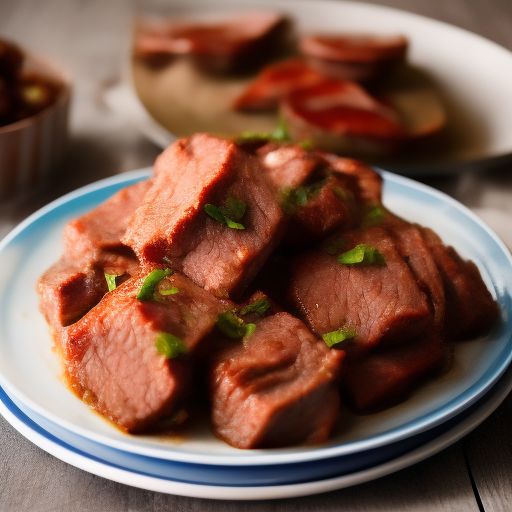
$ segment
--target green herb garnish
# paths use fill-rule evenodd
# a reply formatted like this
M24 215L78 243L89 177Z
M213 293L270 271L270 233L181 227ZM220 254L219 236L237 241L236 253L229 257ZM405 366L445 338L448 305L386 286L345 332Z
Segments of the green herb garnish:
M223 333L232 338L238 339L244 337L253 333L256 328L256 324L245 324L242 318L240 318L234 310L230 310L218 315L217 321L216 325Z
M256 142L267 142L271 141L282 142L287 142L291 140L288 131L286 127L286 123L283 118L280 118L278 127L274 131L270 133L265 133L249 131L244 131L241 135L236 138L236 142L240 144Z
M116 289L117 286L116 279L118 276L114 274L111 274L105 273L105 278L107 283L108 289L109 293L110 292Z
M246 209L246 205L244 201L231 196L227 198L226 202L224 207L220 207L210 204L206 204L204 208L207 214L219 222L228 226L229 228L242 230L245 229L244 225L238 222L244 216Z
M358 333L354 328L347 326L341 327L341 329L324 334L322 337L324 341L328 347L332 347L344 341L356 338Z
M168 296L173 295L179 293L179 289L175 286L170 285L171 284L167 281L163 281L159 284L157 289L159 294L163 296ZM164 287L163 284L165 284L168 283L169 285Z
M146 277L141 287L137 297L140 301L146 301L153 300L158 286L161 281L166 277L173 274L173 270L168 268L164 269L156 269L150 272Z
M270 303L268 299L261 299L256 301L251 304L245 306L240 312L240 317L252 312L260 316L262 316L270 307Z
M308 201L316 197L322 188L326 185L327 181L325 179L306 186L301 186L294 188L287 187L282 189L281 192L280 204L283 211L288 214L293 214L297 206L307 206Z
M386 262L384 258L377 248L365 244L361 244L342 254L337 257L338 262L345 265L367 265L386 266Z
M362 222L362 227L365 228L378 225L383 223L385 217L386 211L383 206L378 205L371 209L365 216Z
M158 352L166 357L166 358L171 359L179 356L188 352L188 349L184 342L178 337L166 332L161 332L158 336L155 341L155 345Z

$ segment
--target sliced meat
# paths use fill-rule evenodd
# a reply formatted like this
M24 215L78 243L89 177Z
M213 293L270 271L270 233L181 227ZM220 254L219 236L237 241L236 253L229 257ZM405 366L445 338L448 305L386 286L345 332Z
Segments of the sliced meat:
M160 168L166 163L167 168L156 175L154 184L145 197L144 203L135 213L129 225L124 241L131 246L143 262L161 263L166 260L182 268L183 272L199 285L223 296L240 293L252 279L281 238L284 225L284 219L273 189L267 181L259 161L230 142L199 133L189 139L180 139L164 152L157 163ZM245 229L233 229L208 215L205 210L205 204L223 208L231 197L243 202L247 208L239 221Z
M148 59L163 55L192 55L199 66L209 71L218 72L238 71L252 68L274 55L286 31L288 23L282 15L273 11L260 11L240 14L220 22L204 23L188 23L170 22L153 27L148 31L144 31L136 38L134 52L136 56Z
M406 399L418 385L428 379L448 370L451 364L451 351L443 342L437 331L432 330L416 339L375 352L357 361L352 361L344 366L342 385L342 394L346 397L349 404L359 413L367 413L376 412L392 406Z
M175 405L187 394L190 383L190 363L201 342L214 326L219 313L233 306L228 303L219 300L184 277L174 273L165 279L169 286L177 286L178 292L171 295L159 295L158 300L139 301L136 297L146 276L132 278L104 296L101 302L79 321L66 329L61 336L62 349L70 382L75 392L93 405L96 410L122 428L130 432L141 431L163 416L171 414ZM162 333L167 333L179 338L188 349L187 353L168 359L157 350L155 342Z
M141 205L144 196L151 186L151 181L142 181L121 190L96 208L79 218L68 222L64 229L63 239L65 254L70 258L85 268L93 262L112 267L117 267L132 263L130 259L135 261L132 251L121 243L121 239L125 233L129 220L137 208ZM126 271L133 270L127 268Z
M300 443L314 444L326 441L339 414L339 395L337 381L344 352L328 349L326 345L314 337L302 322L287 313L279 313L259 322L254 333L243 342L238 342L218 354L209 377L212 408L212 421L214 434L236 448L258 448L288 446Z
M331 79L325 79L324 81L309 87L292 91L282 99L280 112L286 122L291 139L297 142L309 140L316 149L346 154L371 155L379 155L389 153L395 150L404 142L406 135L396 111L390 106L379 101L354 82Z
M402 35L390 36L351 35L314 35L303 37L300 41L299 45L301 53L306 56L308 64L320 73L340 79L359 81L370 81L385 77L395 70L400 65L404 63L408 44L407 39Z
M42 275L37 284L37 290L40 296L40 310L52 328L57 330L61 327L70 325L78 320L98 303L108 290L107 284L103 269L97 265L92 265L85 271L75 263L64 257L53 265Z
M306 65L302 60L294 58L271 65L265 67L254 80L250 83L246 89L234 102L233 108L237 110L255 111L268 110L277 110L281 99L287 94L294 90L313 85L324 80L323 76Z
M319 251L311 251L292 259L290 283L288 289L289 300L313 331L320 335L348 327L359 333L353 342L355 352L365 352L377 346L402 342L431 325L432 319L426 296L419 288L410 270L397 250L394 241L382 227L373 227L361 232L343 233L342 238L346 243L341 252L348 250L359 244L364 244L377 249L385 259L386 265L346 265L339 263L336 257Z
M443 281L446 300L446 311L444 328L447 335L451 340L471 339L487 333L498 318L499 308L485 284L476 265L471 261L464 261L452 247L446 247L438 235L428 228L422 228L421 231L425 241L440 272Z
M443 329L445 314L445 295L442 278L430 251L422 235L420 226L409 223L393 215L388 213L386 223L391 234L396 243L399 252L406 262L413 274L419 287L427 296L433 313L434 325L439 332Z

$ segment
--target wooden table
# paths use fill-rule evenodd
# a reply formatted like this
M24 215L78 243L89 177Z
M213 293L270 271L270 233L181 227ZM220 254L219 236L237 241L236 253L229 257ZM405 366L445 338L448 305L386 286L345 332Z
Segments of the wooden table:
M84 512L189 510L302 511L366 510L387 511L512 511L512 396L508 397L496 412L464 439L425 461L381 479L354 487L312 497L262 502L223 502L180 497L136 489L100 478L70 466L39 449L16 432L4 419L0 417L0 510L5 512L46 511ZM108 110L102 102L102 91L119 78L122 59L128 43L130 27L130 4L121 0L24 0L12 1L4 0L0 5L0 34L58 60L69 70L75 83L71 123L71 138L69 152L50 188L0 203L0 237L4 236L27 215L62 194L103 177L152 164L160 150L141 136L138 130ZM480 34L512 50L512 2L508 0L378 0L374 3L397 7L451 23ZM512 214L512 174L506 168L492 173L431 179L428 183L450 194L471 208L493 207L503 214Z

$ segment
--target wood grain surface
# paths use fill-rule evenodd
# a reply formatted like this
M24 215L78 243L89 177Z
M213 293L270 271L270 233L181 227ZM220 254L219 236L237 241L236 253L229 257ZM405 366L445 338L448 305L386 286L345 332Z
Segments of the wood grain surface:
M321 495L287 500L247 502L212 501L175 496L146 491L112 482L77 469L49 455L29 442L0 417L0 512L79 512L236 511L257 512L348 511L467 512L512 511L512 397L509 397L495 413L462 441L421 463L373 482ZM120 78L122 58L128 50L132 4L121 0L1 0L0 5L0 34L57 60L71 73L74 84L69 151L52 182L38 190L0 203L0 239L31 213L48 202L77 187L104 177L152 164L160 150L142 137L137 128L110 112L102 100L102 91ZM507 0L378 0L373 2L406 10L457 25L486 37L512 50L512 2ZM473 208L493 207L512 213L512 174L508 168L484 175L466 175L424 180Z

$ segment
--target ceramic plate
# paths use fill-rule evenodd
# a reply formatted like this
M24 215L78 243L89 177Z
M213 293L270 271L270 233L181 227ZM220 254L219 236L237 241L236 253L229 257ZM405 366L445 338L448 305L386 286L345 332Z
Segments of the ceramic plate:
M214 438L205 426L188 434L186 438L169 438L153 436L127 436L94 413L68 390L62 380L60 364L52 349L52 341L46 324L39 311L35 284L41 273L58 259L62 250L61 233L67 221L93 208L121 188L149 176L150 168L107 179L80 189L58 200L32 215L0 243L0 385L21 403L41 416L81 436L130 453L189 463L242 466L299 463L352 455L399 441L425 431L453 417L468 407L487 392L507 367L512 356L512 321L511 317L512 263L509 252L497 237L467 209L447 196L408 179L385 173L384 201L393 211L406 218L433 228L464 257L473 259L501 309L501 318L488 336L457 345L453 370L442 378L426 384L408 401L378 414L363 416L347 415L346 428L336 433L328 443L315 447L297 447L284 449L247 451L234 449Z
M235 486L229 479L217 485L192 483L181 478L172 478L163 474L169 461L153 460L131 454L127 454L83 438L62 428L28 409L29 417L11 399L0 387L0 412L21 434L52 455L76 467L111 480L149 490L193 497L238 500L248 500L286 498L321 493L355 485L378 478L414 464L442 450L471 431L496 409L512 389L512 371L510 367L506 373L488 394L457 417L431 430L433 435L420 436L418 444L410 446L410 450L369 466L362 470L335 475L329 478L310 480L307 467L303 468L303 479L300 483L284 484L241 485Z
M512 53L492 42L462 29L428 18L387 7L355 2L316 0L217 0L214 7L206 0L179 0L166 5L166 14L170 16L225 16L231 13L268 7L279 10L295 20L297 33L322 32L354 32L375 34L403 34L410 39L409 63L416 80L429 83L438 92L447 111L448 123L444 139L447 147L436 154L432 151L419 157L407 157L407 161L397 159L380 165L388 170L410 175L454 172L475 168L482 169L505 164L512 160L512 102L510 98L510 85L512 81ZM126 114L155 142L165 148L175 137L162 126L178 127L176 118L182 117L192 123L181 134L177 127L170 130L180 135L193 131L215 132L220 117L225 122L228 117L238 124L229 106L231 100L222 100L224 88L218 80L203 86L187 82L183 87L168 87L166 69L140 74L135 67L135 75L128 72L124 84L109 91L106 97L109 104L121 115ZM266 126L263 118L253 115L242 118L244 128L260 131ZM144 4L150 10L151 6L163 8L159 0L148 0ZM207 108L212 111L208 122L197 121ZM181 96L188 92L194 97L192 103ZM230 90L241 86L236 81L229 85ZM165 95L166 101L158 101L161 95Z

